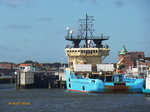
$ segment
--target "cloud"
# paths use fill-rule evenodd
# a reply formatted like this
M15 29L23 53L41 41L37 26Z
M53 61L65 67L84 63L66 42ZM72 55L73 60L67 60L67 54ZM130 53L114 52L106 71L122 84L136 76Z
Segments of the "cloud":
M10 29L28 29L26 30L31 29L31 27L26 25L19 25L11 24L7 27L5 28Z
M53 20L49 17L44 17L46 18L40 18L39 21L49 21Z
M25 38L22 40L25 42L29 42L29 40Z
M99 6L100 6L100 5L97 0L90 0L94 5Z
M0 53L0 57L1 59L5 57L5 55L1 54Z
M90 2L96 6L100 7L99 6L101 5L97 2L101 0L71 0L74 1L78 1L82 3L85 2Z
M1 3L5 4L11 7L16 7L20 5L26 4L27 5L32 1L30 0L0 0L0 4Z
M54 34L59 35L61 35L65 33L66 32L65 29L57 29L56 33Z
M15 52L14 51L18 52L20 50L18 48L14 47L9 47L2 45L0 45L0 50L3 51L10 52L11 51Z
M115 5L117 8L121 8L122 7L125 5L125 2L121 0L117 0L116 2L115 0Z

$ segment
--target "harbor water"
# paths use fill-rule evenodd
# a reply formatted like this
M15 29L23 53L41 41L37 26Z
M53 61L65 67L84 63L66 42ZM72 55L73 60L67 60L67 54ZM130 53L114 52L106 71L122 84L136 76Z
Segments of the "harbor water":
M69 92L64 89L28 89L16 90L14 87L15 85L0 84L0 112L149 112L150 110L150 97L142 94L91 94L79 93Z

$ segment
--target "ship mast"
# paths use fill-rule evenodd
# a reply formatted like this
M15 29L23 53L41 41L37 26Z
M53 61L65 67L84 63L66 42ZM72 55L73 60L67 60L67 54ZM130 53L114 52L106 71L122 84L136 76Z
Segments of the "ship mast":
M83 40L84 38L85 40L86 48L88 48L88 40L90 40L89 36L90 37L94 38L93 37L93 33L95 30L91 27L93 27L93 23L92 22L94 21L93 16L88 16L86 13L86 18L84 19L79 19L79 21L78 22L81 28L79 30ZM90 36L87 34L90 33Z
M102 41L107 40L110 38L107 36L103 36L103 34L100 35L102 36L93 36L93 31L94 33L95 29L93 29L94 23L93 25L94 18L93 20L93 16L88 16L86 13L86 18L84 19L79 19L78 24L79 22L80 28L79 30L80 34L76 36L73 36L73 31L68 28L67 29L68 32L67 33L66 40L73 41L74 46L72 47L77 48L79 48L79 43L80 45L81 40L85 40L85 48L88 48L88 40L92 40L96 45L97 48L101 48L103 47L102 42Z
M86 36L85 36L86 48L88 47L88 42L87 44L88 39L87 41L88 33L88 17L86 13Z

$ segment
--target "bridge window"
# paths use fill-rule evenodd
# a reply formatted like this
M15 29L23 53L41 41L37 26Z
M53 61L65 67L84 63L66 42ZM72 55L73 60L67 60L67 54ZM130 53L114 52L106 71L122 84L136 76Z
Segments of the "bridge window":
M81 50L81 53L85 53L85 50Z
M90 51L86 51L86 54L90 53L88 52Z

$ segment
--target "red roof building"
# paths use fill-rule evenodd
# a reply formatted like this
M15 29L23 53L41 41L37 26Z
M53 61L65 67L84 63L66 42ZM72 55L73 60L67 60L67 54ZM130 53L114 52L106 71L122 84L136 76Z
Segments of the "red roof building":
M0 69L15 69L17 66L17 64L5 62L0 62Z
M144 52L127 52L126 48L125 47L124 45L123 48L118 54L118 59L120 62L121 58L122 60L121 62L120 65L124 65L126 69L127 69L131 68L136 67L137 61L138 60L145 57Z

